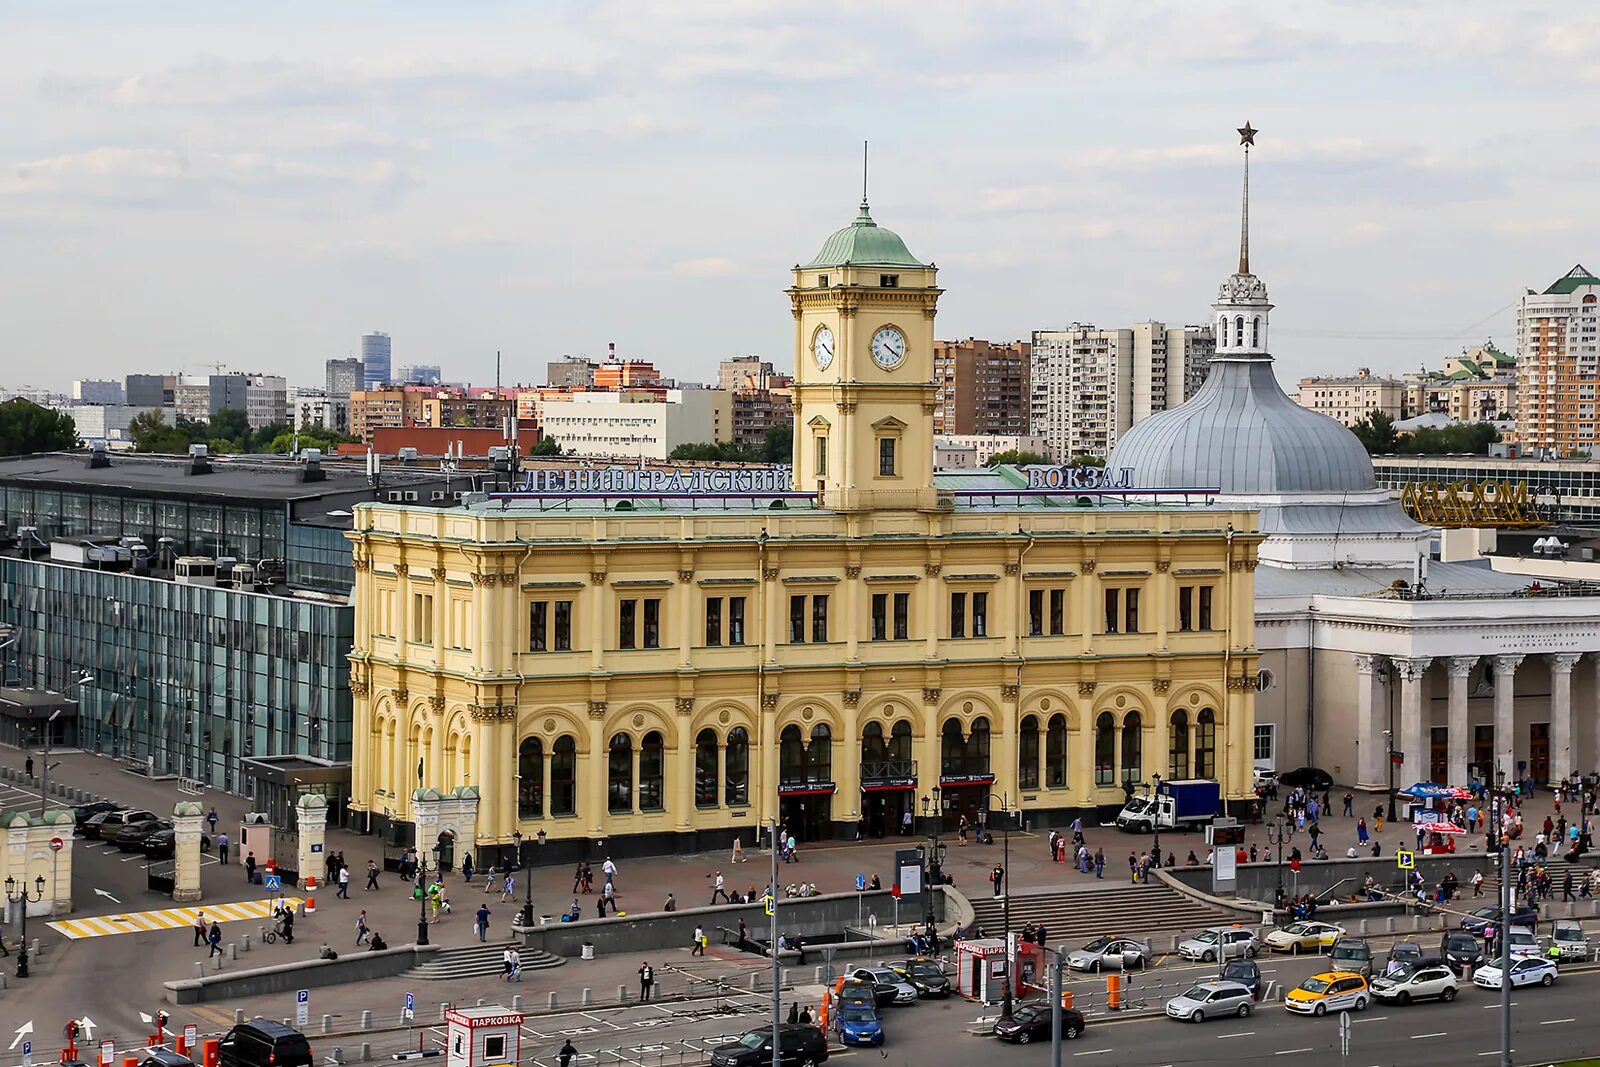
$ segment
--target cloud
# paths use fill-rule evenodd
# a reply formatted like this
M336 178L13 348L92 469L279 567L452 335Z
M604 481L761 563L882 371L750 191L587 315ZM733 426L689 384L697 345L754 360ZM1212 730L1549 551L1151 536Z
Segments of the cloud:
M353 167L340 169L252 152L190 154L166 149L101 146L85 151L19 162L0 172L0 196L61 195L128 200L164 193L194 195L229 191L257 195L286 195L339 186L394 190L410 183L391 158L377 158Z
M727 277L747 273L746 269L737 261L729 257L713 256L679 261L672 264L671 273L682 276L693 277Z

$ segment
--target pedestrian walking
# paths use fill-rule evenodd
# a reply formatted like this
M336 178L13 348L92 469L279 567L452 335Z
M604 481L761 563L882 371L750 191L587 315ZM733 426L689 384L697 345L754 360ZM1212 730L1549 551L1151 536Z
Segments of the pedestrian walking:
M603 886L601 898L602 902L614 913L616 912L615 888L613 884L609 882Z
M675 896L672 892L669 892L664 903L663 910L667 912L676 912L677 906Z
M1357 820L1356 828L1358 843L1364 846L1369 842L1369 834L1366 819L1362 818Z
M212 956L219 956L223 955L221 947L222 936L222 932L219 924L214 921L210 926L208 939L210 950L208 954L208 959Z
M207 814L207 818L213 838L216 836L219 817L214 805Z
M602 864L602 870L606 884L614 884L617 868L612 859L608 856Z
M713 889L711 894L710 903L714 904L718 902L719 895L725 903L728 902L728 896L725 889L725 881L721 872L717 871L714 875Z
M1568 871L1564 876L1563 885L1563 902L1575 901L1576 897L1574 893L1574 880L1572 872Z
M485 903L479 907L476 913L476 920L475 929L479 937L480 942L486 942L488 928L491 914L490 910Z
M220 864L225 865L228 863L230 843L228 836L225 832L218 835L217 840L217 845Z
M576 894L580 892L583 882L584 870L585 864L581 862L575 865L574 877L574 881L572 889L572 893Z
M341 898L348 899L348 888L350 877L349 868L341 862L338 872L338 890L337 895Z
M913 814L909 808L902 815L901 836L908 836L912 834L913 818Z
M606 917L606 900L603 895L596 898L597 918L602 919Z
M34 759L30 756L25 759L25 775L31 779L34 775Z
M1004 879L1004 868L997 864L991 871L989 876L992 886L992 896L996 898L1000 897L1002 883Z
M365 890L370 891L374 891L379 889L378 880L380 872L380 868L375 861L369 860L367 871L367 878Z
M742 844L742 836L736 836L732 845L731 858L730 863L737 863L742 862L746 859Z
M193 923L194 947L199 947L206 941L208 926L203 911L197 911Z
M694 930L691 952L691 956L705 956L705 944L706 938L702 926L697 925Z
M654 984L654 970L646 960L639 969L640 993L641 1002L648 1002L651 998L652 989Z
M1130 870L1130 880L1134 883L1138 883L1139 869L1139 863L1137 855L1131 851L1128 858L1128 863Z
M1106 864L1105 857L1102 850L1097 848L1094 858L1095 875L1097 879L1103 879L1103 874Z
M577 1054L576 1048L574 1047L570 1038L568 1038L558 1052L558 1067L570 1067L572 1061Z
M1374 809L1374 825L1376 832L1382 832L1384 825L1384 807L1380 804Z
M462 870L464 882L470 883L474 872L471 855L467 854L464 858L462 864Z
M487 872L485 882L484 890L485 896L494 890L496 881L499 875L499 868L492 864Z
M502 902L515 899L515 887L516 879L514 875L508 871L504 880L504 887L501 898Z
M257 862L254 856L253 850L248 852L244 865L247 877L247 884L252 884L256 883Z
M790 1025L798 1025L799 1021L799 1007L798 1002L792 1002L787 1017L787 1023Z
M520 954L514 946L508 946L503 957L505 972L504 978L508 981L521 981L521 971Z

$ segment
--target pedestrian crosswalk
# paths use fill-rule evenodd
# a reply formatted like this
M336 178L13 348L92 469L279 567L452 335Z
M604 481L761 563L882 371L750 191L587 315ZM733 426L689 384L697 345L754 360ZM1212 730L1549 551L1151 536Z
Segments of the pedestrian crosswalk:
M214 920L223 923L259 920L269 917L279 900L275 898L225 903L200 902L190 906L149 911L92 916L46 923L50 928L73 940L131 933L193 928L196 912L203 912L208 922ZM292 908L300 903L300 898L285 897L282 902Z

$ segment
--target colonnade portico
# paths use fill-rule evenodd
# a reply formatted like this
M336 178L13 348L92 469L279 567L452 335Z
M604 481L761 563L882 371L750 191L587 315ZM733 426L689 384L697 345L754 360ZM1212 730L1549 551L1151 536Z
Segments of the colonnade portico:
M1354 655L1357 680L1357 786L1375 790L1387 789L1391 778L1389 762L1394 758L1393 780L1398 787L1441 777L1454 785L1467 781L1469 765L1482 777L1503 769L1508 775L1553 780L1592 768L1579 763L1581 749L1592 763L1600 764L1600 708L1591 708L1581 728L1573 720L1573 672L1585 655L1581 652L1519 653L1481 655L1413 656ZM1527 747L1519 746L1517 680L1536 666L1548 672L1548 693L1526 691L1524 705L1534 701L1536 719L1522 721ZM1492 746L1484 737L1485 722L1474 726L1470 701L1492 697ZM1444 715L1436 716L1434 678L1446 683ZM1435 736L1441 725L1446 733L1443 763L1435 756ZM1600 697L1600 655L1595 655L1593 693Z

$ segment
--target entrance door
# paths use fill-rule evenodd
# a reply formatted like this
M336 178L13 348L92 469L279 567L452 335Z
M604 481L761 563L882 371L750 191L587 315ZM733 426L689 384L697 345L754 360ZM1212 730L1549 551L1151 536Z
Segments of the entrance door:
M788 834L792 834L798 843L823 840L832 836L831 816L832 794L808 794L795 796L785 796L780 799L780 818Z
M1432 781L1444 784L1451 784L1451 770L1448 766L1448 727L1436 727L1431 730L1430 747L1430 777Z
M1530 723L1529 754L1528 774L1539 784L1545 784L1549 779L1549 723Z
M1492 784L1494 780L1495 769L1494 729L1493 725L1479 725L1474 727L1473 746L1473 757L1478 777ZM1504 768L1508 774L1513 773L1514 769Z
M904 827L904 816L912 807L915 791L908 789L878 789L864 792L864 810L867 814L867 833L874 837L882 837L900 834Z
M975 838L980 820L980 813L986 810L989 798L989 784L976 785L946 785L941 788L941 801L943 809L943 827L946 832L954 832L959 828L962 816L966 818L969 829Z

